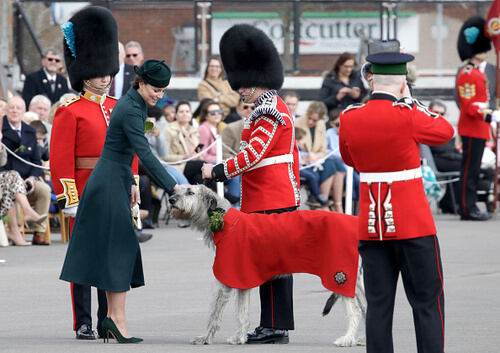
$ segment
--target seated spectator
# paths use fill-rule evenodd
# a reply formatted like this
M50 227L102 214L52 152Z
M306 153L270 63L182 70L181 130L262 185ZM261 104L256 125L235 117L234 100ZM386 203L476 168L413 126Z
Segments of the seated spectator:
M336 108L344 109L352 104L361 102L368 93L361 79L360 75L355 68L356 66L355 57L352 53L345 52L339 56L331 70L327 71L320 91L318 100L326 104L329 113Z
M27 124L29 125L34 121L39 121L39 117L37 113L28 111L23 116L22 121Z
M32 99L29 105L28 111L33 112L37 114L39 119L45 126L47 130L46 138L41 145L46 146L49 150L52 124L48 122L48 118L51 105L51 101L46 97L42 95L35 95Z
M35 128L36 132L37 141L39 149L40 149L41 159L43 161L42 165L48 167L49 165L49 153L48 146L44 144L45 138L46 140L47 130L45 126L42 121L37 120L33 120L29 125L34 128Z
M47 122L52 125L55 115L57 109L64 103L69 100L74 99L77 95L73 93L65 93L59 100L59 101L53 104L52 105L49 111Z
M0 169L5 171L12 170L16 170L24 180L25 186L28 192L28 199L35 201L35 209L38 214L47 216L51 200L51 188L39 178L45 174L42 169L34 166L41 165L41 158L39 149L37 145L36 130L30 126L21 121L26 110L24 102L20 96L15 96L8 100L8 108L7 113L3 120L2 132L3 136L2 141L8 148L24 160L22 161L12 156L8 156L6 165ZM32 242L35 245L48 245L50 244L44 236L47 228L46 220L40 224L36 223L33 227L35 233ZM23 161L26 161L34 165L27 164Z
M175 104L166 104L162 107L161 108L162 112L162 116L161 117L156 119L156 123L155 124L159 130L163 133L165 127L167 126L175 120Z
M0 118L4 116L6 116L5 115L7 111L7 104L8 106L7 100L3 99L5 98L0 98Z
M208 59L208 62L203 79L198 86L198 100L201 101L205 98L209 98L220 104L220 105L224 112L223 117L224 119L230 112L231 108L235 108L240 99L240 95L232 89L228 82L225 78L221 60L218 56L213 56Z
M300 97L297 92L293 91L288 91L283 94L283 100L287 106L294 119L295 119L301 116L296 114L299 103Z
M202 106L200 114L200 124L198 128L200 144L203 146L204 151L202 155L205 162L213 163L217 163L217 146L215 145L209 148L210 145L215 142L219 134L218 130L218 126L222 119L223 112L220 105L213 101L209 101Z
M169 153L168 146L166 140L162 131L156 125L157 121L161 116L161 109L157 105L153 106L147 106L147 119L155 124L152 130L146 132L146 136L148 140L152 153L161 161L166 161L166 157ZM180 185L189 183L184 174L174 167L169 165L167 166L164 165L165 169L176 181Z
M329 158L342 163L344 169L348 168L342 160L339 148L339 133L340 119L339 117L342 110L338 108L333 110L330 114L329 122L328 122L326 134L327 142L327 149ZM359 199L359 184L360 186L359 173L355 170L353 170L353 192L352 197L355 201Z
M325 104L318 101L313 101L309 106L305 116L295 119L295 126L301 128L306 131L305 144L305 152L309 152L308 159L308 163L314 163L324 159L327 155L327 150L326 129L324 121L327 111ZM342 202L345 168L342 162L334 159L326 159L316 168L320 174L320 189L322 194L328 197L331 191L333 196L334 206L334 210L338 212L343 212Z
M319 188L320 180L320 174L312 168L302 168L300 171L300 177L305 179L309 187L310 195L305 203L311 207L320 207L325 210L329 210L329 207L333 205L333 201L326 196L322 194ZM301 166L305 166L308 164L309 154L306 150L306 131L301 128L297 127L295 129L295 137L299 153L299 161Z
M437 146L430 146L431 150L437 170L443 172L456 171L460 171L460 167L462 162L462 154L456 147L456 140L455 137L443 145ZM450 192L450 188L446 187L446 192L439 202L439 207L444 214L455 214L452 196ZM446 117L446 104L442 101L438 99L434 99L429 104L429 108L441 116ZM451 184L455 195L455 200L460 200L459 182Z
M200 156L185 162L185 160L194 156L201 151L199 144L199 134L197 129L190 124L193 116L189 102L185 101L180 101L176 107L176 120L164 128L164 134L169 153L163 159L167 162L181 162L171 165L184 174L190 184L202 184L203 180L201 172L201 168L204 162Z
M27 192L23 181L19 173L14 170L8 171L0 171L0 217L8 216L9 219L7 223L9 228L8 237L13 245L22 246L26 246L31 245L31 242L26 242L21 233L17 224L16 209L13 202L17 201L24 212L24 221L39 223L44 221L47 217L46 215L39 215L31 206L26 196ZM0 143L0 166L4 166L7 162L7 154L5 149ZM0 131L0 140L3 138L2 134Z
M242 99L240 97L240 100L238 104L235 109L235 111L226 116L224 120L224 123L228 124L248 118L252 113L254 111L255 107L253 103L249 104L248 103L244 103Z
M245 120L240 118L239 120L229 123L224 127L220 133L222 140L223 144L223 159L228 159L233 157L240 152L241 135L245 124ZM241 175L231 178L225 181L225 184L227 188L227 193L233 195L239 199L241 195ZM233 202L232 206L239 209L239 202ZM240 101L239 108L243 105ZM245 112L250 109L246 109L245 109ZM248 117L250 114L248 112Z

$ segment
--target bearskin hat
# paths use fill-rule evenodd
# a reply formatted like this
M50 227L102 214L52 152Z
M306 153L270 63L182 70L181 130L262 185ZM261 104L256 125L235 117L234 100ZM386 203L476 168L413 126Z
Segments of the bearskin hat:
M463 61L471 58L480 53L486 52L491 49L491 44L489 39L484 35L485 19L479 16L472 16L465 21L460 30L458 38L457 47L460 58Z
M91 6L81 10L71 17L67 23L61 26L64 36L63 44L66 67L72 88L78 92L83 91L83 81L87 79L106 76L115 76L119 70L118 28L117 23L111 11L103 7Z
M220 53L222 62L227 75L227 78L233 90L237 90L241 87L258 87L278 90L281 88L284 80L284 72L283 65L277 50L270 38L261 30L251 25L245 24L237 24L226 31L223 35L220 42Z

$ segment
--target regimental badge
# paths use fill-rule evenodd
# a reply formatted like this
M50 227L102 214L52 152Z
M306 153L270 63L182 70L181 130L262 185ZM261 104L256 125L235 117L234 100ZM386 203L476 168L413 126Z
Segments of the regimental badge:
M342 271L338 272L334 275L334 276L336 283L340 285L341 284L345 283L347 280L347 278L344 272Z
M464 99L470 99L476 95L476 85L474 84L465 83L463 86L459 86L458 89L460 97Z

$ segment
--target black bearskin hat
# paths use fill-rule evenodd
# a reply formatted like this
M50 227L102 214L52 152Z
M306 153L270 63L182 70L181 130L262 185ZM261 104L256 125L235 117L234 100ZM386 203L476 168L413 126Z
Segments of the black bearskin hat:
M276 48L270 38L262 31L251 25L245 24L237 24L226 31L223 35L220 42L220 53L222 62L227 75L227 78L233 90L237 90L241 87L258 87L278 90L281 88L284 80L284 70L280 57Z
M119 69L118 28L117 23L111 11L103 7L94 6L90 6L78 12L70 18L68 22L61 26L64 36L63 44L66 67L72 88L78 92L83 91L83 80L105 76L109 75L113 77L118 73Z
M480 53L486 52L491 49L491 44L489 39L484 35L485 19L479 16L472 16L465 21L461 28L459 33L457 45L459 56L462 61L469 59Z

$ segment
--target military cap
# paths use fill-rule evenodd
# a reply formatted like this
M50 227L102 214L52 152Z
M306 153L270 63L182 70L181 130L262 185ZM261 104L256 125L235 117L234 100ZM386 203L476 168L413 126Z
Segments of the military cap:
M415 59L413 55L396 52L380 52L366 56L366 60L372 64L371 69L373 74L392 75L407 75L407 68L406 63Z

